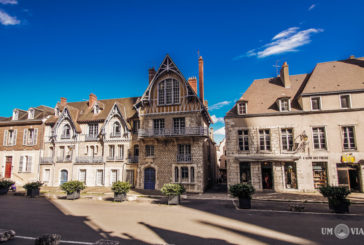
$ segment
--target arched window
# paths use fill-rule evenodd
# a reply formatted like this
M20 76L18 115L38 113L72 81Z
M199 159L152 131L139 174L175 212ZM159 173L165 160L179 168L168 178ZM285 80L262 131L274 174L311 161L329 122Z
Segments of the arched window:
M61 138L65 139L69 139L70 137L71 128L70 127L67 123L66 125L64 125L63 129L62 136Z
M167 79L160 82L159 81L158 88L158 104L161 105L165 105L176 104L180 103L180 94L179 83L177 80L173 79Z
M120 137L121 135L121 127L120 123L116 121L115 123L114 121L113 128L112 136L116 137Z
M179 171L178 167L175 167L175 181L176 183L179 182Z

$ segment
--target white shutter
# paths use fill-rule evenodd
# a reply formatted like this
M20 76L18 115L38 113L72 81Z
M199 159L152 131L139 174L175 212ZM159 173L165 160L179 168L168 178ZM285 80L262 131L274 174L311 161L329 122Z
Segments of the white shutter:
M33 144L36 145L37 143L38 129L39 128L35 128L34 130L34 134L33 138L34 136L33 140Z
M27 135L28 129L24 129L23 136L23 145L27 145Z
M4 130L4 132L3 145L6 146L7 144L7 142L8 130Z
M32 162L32 156L28 156L26 164L26 172L31 172Z
M19 172L22 172L23 170L23 166L24 156L22 156L20 157L19 168Z
M17 139L17 129L15 129L14 132L12 145L16 145Z
M49 182L50 174L50 169L45 169L44 172L43 181L45 182Z
M79 177L79 181L84 182L82 183L86 183L86 170L80 170Z

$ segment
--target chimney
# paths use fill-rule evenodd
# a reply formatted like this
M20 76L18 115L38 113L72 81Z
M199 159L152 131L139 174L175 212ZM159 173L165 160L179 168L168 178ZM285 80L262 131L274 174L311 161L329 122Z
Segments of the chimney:
M151 68L147 71L149 71L149 84L150 84L156 73L155 69L153 68L155 67Z
M201 100L203 104L204 102L204 77L203 64L203 60L202 56L200 56L198 61L199 63L199 94L200 100Z
M95 96L92 92L89 96L89 105L88 105L90 109L92 107L93 105L97 100L96 94Z
M61 97L61 106L63 106L63 107L67 105L67 99L63 97Z
M349 59L355 59L355 56L354 55L350 55Z
M283 84L285 88L289 88L291 87L291 83L289 77L289 73L288 66L287 62L284 62L280 71L280 77Z
M197 78L195 77L190 77L188 80L189 85L190 85L196 94L197 94Z

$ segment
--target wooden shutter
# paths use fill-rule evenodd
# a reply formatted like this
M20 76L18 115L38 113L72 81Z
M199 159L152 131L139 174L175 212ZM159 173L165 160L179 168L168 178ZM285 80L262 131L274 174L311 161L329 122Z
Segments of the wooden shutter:
M19 172L22 172L23 168L23 166L24 156L22 156L20 157L19 168Z
M14 132L12 145L16 145L17 139L17 129L15 129Z
M36 128L34 129L34 133L33 144L36 145L37 145L37 140L38 132L38 128Z
M4 130L4 132L3 145L6 146L7 144L7 142L8 130Z
M27 134L28 130L26 129L24 129L23 136L23 145L26 145L27 143Z
M28 156L26 164L26 172L31 172L32 162L32 156Z

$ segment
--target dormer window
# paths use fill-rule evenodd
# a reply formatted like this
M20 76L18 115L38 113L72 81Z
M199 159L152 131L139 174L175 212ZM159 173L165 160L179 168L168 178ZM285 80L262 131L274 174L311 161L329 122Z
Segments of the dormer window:
M238 115L242 115L247 114L247 102L240 102L237 104L238 114Z
M340 96L341 108L343 109L347 109L351 108L350 97L350 95L342 95Z
M121 135L121 126L119 122L114 122L113 127L112 136L115 137L120 137Z
M179 104L180 102L180 94L179 83L177 80L173 79L167 79L160 82L159 81L158 88L158 105L162 105Z
M57 106L55 109L55 116L57 116L57 118L60 114L60 110Z
M93 113L96 114L94 115L99 114L100 110L100 108L96 103L94 106Z
M14 110L13 113L12 121L13 120L18 120L19 116L19 111L18 110Z
M321 98L319 97L311 97L311 109L314 110L321 110Z
M68 124L63 127L63 131L61 137L63 139L70 139L70 137L71 129L69 125Z
M286 98L281 98L283 99L279 99L279 109L281 112L285 112L290 111L290 99Z
M30 109L28 112L28 119L34 119L34 112L35 114L34 109Z

